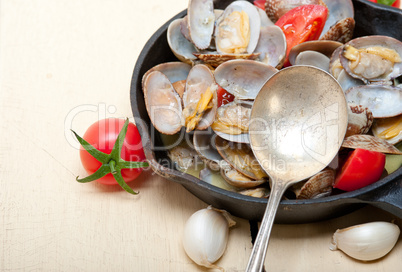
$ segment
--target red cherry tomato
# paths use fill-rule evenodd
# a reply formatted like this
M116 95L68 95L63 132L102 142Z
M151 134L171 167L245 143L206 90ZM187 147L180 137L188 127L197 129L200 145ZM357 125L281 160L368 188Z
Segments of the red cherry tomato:
M279 26L283 31L285 35L287 44L287 51L286 55L285 66L289 66L288 55L292 47L303 42L318 39L322 31L326 21L328 13L328 9L324 6L318 5L303 5L292 9L279 18L275 25Z
M382 153L363 149L356 149L352 151L341 168L338 172L333 187L346 191L352 191L363 187L373 183L379 180L383 172L385 164L385 160L386 156Z
M231 94L221 87L219 87L217 91L218 104L218 108L219 107L233 101L234 99L234 95Z
M85 140L95 148L103 153L110 154L115 144L117 138L125 123L123 119L108 118L96 122L90 126L84 134L83 139ZM145 162L145 155L143 149L140 135L137 128L133 123L129 123L121 151L121 158L126 161L135 162ZM94 174L101 166L103 164L81 146L80 153L81 163L89 175ZM142 168L130 168L126 169L122 169L121 174L125 182L130 182L137 178L142 171ZM98 182L104 184L111 185L118 184L114 176L110 172L103 177L95 180Z
M266 0L254 0L253 2L256 7L260 8L265 11L265 4Z

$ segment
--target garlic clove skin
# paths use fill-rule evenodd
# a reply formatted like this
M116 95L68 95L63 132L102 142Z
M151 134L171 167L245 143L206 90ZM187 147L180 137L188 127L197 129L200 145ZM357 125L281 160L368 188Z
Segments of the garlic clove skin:
M387 222L372 222L370 223L362 224L342 229L339 229L334 233L330 247L331 250L336 250L338 249L353 258L364 261L368 261L375 260L384 256L392 250L398 239L400 232L399 227L395 224Z
M223 270L223 268L213 264L215 262L222 256L226 248L229 234L229 227L233 226L235 223L226 211L215 209L210 206L208 208L200 210L191 215L187 221L184 228L183 242L183 246L186 253L195 263L201 266Z

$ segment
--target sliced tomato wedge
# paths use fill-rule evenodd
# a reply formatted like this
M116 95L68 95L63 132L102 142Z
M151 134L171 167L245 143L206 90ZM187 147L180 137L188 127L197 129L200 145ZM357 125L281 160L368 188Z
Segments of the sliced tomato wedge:
M221 87L219 85L219 87L217 91L218 107L219 107L233 101L234 99L234 95L231 94Z
M313 40L317 40L321 33L325 24L328 14L328 10L325 6L317 5L303 5L292 9L279 18L275 25L279 26L283 31L285 35L287 43L287 54L285 62L285 66L289 66L288 54L292 47L303 42Z
M266 0L254 0L253 3L255 6L265 11L265 4Z
M351 191L362 188L379 180L383 172L385 164L386 157L383 153L361 149L356 149L348 155L346 160L338 172L333 187L346 191Z

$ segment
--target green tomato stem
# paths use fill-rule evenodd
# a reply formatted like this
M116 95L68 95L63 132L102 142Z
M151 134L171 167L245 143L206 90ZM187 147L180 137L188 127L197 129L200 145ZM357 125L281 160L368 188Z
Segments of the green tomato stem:
M109 173L110 173L110 167L107 165L102 165L96 172L91 175L81 179L80 180L77 176L76 180L81 183L85 183L93 181L99 179L103 177Z
M117 173L116 167L116 163L112 158L109 163L110 171L113 175Z

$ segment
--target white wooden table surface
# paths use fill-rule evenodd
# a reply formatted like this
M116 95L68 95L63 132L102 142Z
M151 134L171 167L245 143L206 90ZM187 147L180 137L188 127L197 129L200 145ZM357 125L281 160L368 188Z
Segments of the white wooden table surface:
M131 186L141 193L137 196L129 195L117 186L108 187L96 183L80 184L74 180L77 175L86 176L80 162L76 142L69 131L70 127L82 135L87 127L99 118L112 117L133 117L128 96L132 71L140 51L152 33L171 17L187 7L187 0L155 0L151 1L127 0L29 0L0 0L0 62L1 66L0 117L1 136L0 149L0 271L206 271L192 263L183 250L181 240L184 223L192 213L207 206L179 185L146 171ZM385 271L399 271L402 266L402 242L400 241L389 255L377 261L366 263L354 260L339 251L333 252L328 248L334 230L355 224L379 220L392 221L393 216L375 208L367 207L353 213L336 219L317 223L296 225L274 225L266 263L268 271ZM216 263L229 271L244 271L252 248L249 222L236 217L237 226L231 230L228 246L224 256ZM401 219L395 222L402 228Z

